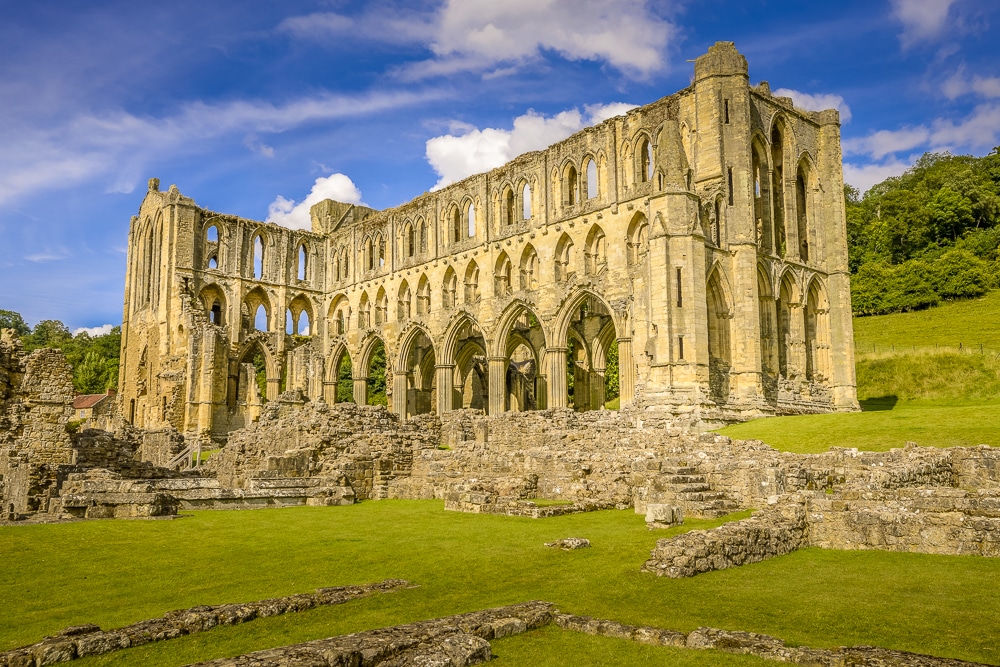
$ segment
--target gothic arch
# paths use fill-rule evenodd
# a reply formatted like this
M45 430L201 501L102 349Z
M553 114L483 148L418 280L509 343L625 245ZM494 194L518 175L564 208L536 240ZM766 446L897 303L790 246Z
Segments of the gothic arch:
M629 225L627 232L627 239L628 250L627 254L628 264L632 266L638 266L644 262L649 250L649 225L648 220L642 212L637 212L633 217Z
M494 273L494 293L496 297L505 297L510 295L513 291L513 273L512 264L506 251L501 251L495 264Z
M221 326L226 324L228 310L226 293L217 283L209 283L204 286L200 292L199 297L202 303L211 323Z
M519 317L526 313L530 313L542 324L535 310L535 306L529 302L522 299L514 299L504 310L498 318L492 342L489 349L490 355L496 357L505 356L506 348L506 338L510 329ZM547 341L548 338L542 326L542 333Z
M574 242L567 232L563 232L556 245L555 252L555 277L557 282L569 282L575 275L575 271L573 271L573 252Z
M444 364L452 364L456 363L455 357L457 338L463 327L468 324L481 332L483 331L482 327L473 315L465 311L459 311L451 320L447 326L443 338L443 343L441 347L441 358L439 363Z

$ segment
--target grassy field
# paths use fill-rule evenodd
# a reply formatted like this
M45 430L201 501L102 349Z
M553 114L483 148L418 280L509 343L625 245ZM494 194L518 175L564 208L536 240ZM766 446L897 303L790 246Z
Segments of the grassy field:
M1000 331L994 314L1000 309L1000 291L979 299L954 302L925 311L854 319L858 355L856 367L858 398L864 412L766 418L731 426L719 431L734 438L759 439L779 449L803 453L826 452L830 446L856 447L861 450L884 451L910 442L935 447L988 445L1000 446L1000 352Z
M336 606L272 618L86 660L81 665L177 665L311 639L534 599L556 602L563 611L686 631L703 625L768 633L799 645L824 646L871 644L985 662L1000 663L1000 612L992 587L982 584L1000 578L1000 559L809 549L758 564L677 581L638 572L656 541L671 531L648 532L641 517L629 511L608 511L538 520L445 512L437 501L379 501L346 507L195 513L175 521L105 521L0 528L0 601L0 648L29 643L69 625L94 622L108 629L184 607L286 595L327 586L403 577L418 587ZM566 664L564 643L586 642L618 655L615 641L581 638L554 631L510 640L497 646L504 664ZM589 537L594 547L569 553L547 548L542 543L569 536ZM733 655L695 656L675 664L759 665ZM613 664L649 664L649 650L635 646ZM683 529L703 528L718 523L691 520Z
M1000 329L997 325L997 314L1000 310L1000 291L994 291L981 298L949 302L937 307L921 311L869 317L854 318L855 343L862 356L874 348L876 352L888 350L901 353L910 348L958 347L978 349L980 345L1000 353Z

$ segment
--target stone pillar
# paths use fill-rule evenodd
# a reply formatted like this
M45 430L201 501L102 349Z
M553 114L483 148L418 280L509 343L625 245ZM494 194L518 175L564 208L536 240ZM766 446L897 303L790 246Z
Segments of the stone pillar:
M549 408L562 408L567 407L568 401L567 374L567 357L568 347L556 347L546 349L546 363L548 370L548 399L547 404Z
M590 373L591 403L592 408L598 410L603 409L606 402L606 397L605 376L606 368L602 366L600 367L594 367Z
M353 392L354 400L357 405L366 405L368 396L367 377L355 377L353 380Z
M454 389L453 384L454 364L442 364L436 366L436 394L437 410L439 415L454 409L454 404L453 393Z
M632 338L617 338L619 357L619 386L620 406L623 407L630 404L635 400L636 394L635 390L636 380L636 366L632 354Z
M395 372L393 378L393 399L392 411L404 420L409 416L408 387L408 374L405 372Z
M280 388L281 380L280 376L275 378L269 377L267 379L267 400L270 401L276 400L280 394Z
M488 397L489 415L497 415L506 411L506 374L509 363L507 357L490 357L488 361L488 373L489 377Z

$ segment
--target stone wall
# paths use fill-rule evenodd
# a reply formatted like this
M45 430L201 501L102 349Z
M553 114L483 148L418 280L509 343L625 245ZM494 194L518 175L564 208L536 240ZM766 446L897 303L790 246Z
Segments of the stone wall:
M672 538L659 540L649 559L640 569L673 578L689 577L701 573L744 565L787 554L803 546L808 540L806 514L803 506L791 502L737 522L729 523L712 530L694 530Z
M225 448L209 460L205 471L217 475L223 487L246 488L251 484L286 478L320 477L342 482L352 488L357 499L387 498L389 484L395 479L410 475L414 451L437 448L441 432L434 416L425 416L403 422L384 407L337 404L333 407L319 400L292 410L283 409L279 402L269 403L260 420L231 436Z

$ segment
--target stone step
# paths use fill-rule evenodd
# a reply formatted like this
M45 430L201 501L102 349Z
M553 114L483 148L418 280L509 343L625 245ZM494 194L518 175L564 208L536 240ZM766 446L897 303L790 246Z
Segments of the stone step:
M695 493L703 493L711 491L711 487L708 483L702 482L704 483L696 483L672 485L672 486L669 490L679 496Z
M685 474L677 474L668 476L665 481L668 484L676 484L707 483L706 479L703 475Z

